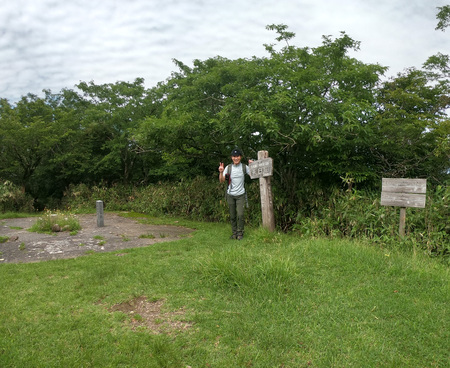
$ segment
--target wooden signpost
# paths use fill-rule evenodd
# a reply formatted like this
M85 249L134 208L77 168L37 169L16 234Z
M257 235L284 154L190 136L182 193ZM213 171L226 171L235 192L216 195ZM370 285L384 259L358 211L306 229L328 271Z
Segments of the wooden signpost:
M261 204L263 227L267 228L270 232L275 230L275 222L273 208L273 203L271 185L271 177L273 174L273 159L268 156L268 151L258 151L258 160L249 164L250 176L253 179L259 178L260 186Z
M381 206L396 206L400 207L400 216L399 233L402 238L405 234L406 210L406 207L424 208L426 199L426 179L398 179L382 178Z

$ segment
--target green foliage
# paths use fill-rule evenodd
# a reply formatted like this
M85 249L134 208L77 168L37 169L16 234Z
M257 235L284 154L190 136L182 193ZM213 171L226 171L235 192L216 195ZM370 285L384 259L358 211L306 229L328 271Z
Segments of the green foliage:
M437 75L413 69L409 69L405 74L399 74L394 80L385 83L379 92L378 100L380 104L379 112L372 123L379 137L373 142L371 151L384 177L415 177L428 178L436 182L442 182L448 174L450 154L449 147L450 121L445 111L450 101L448 97L450 86L446 83L434 83L430 85ZM437 64L430 60L426 67L431 71Z
M14 109L3 99L0 104L0 140L1 144L0 165L0 175L5 178L27 189L31 184L31 178L42 163L45 157L51 149L54 143L56 136L52 123L52 110L50 106L46 105L45 101L33 95L29 94L18 102Z
M155 237L155 235L151 234L143 234L139 236L139 238L150 239L154 239Z
M5 181L0 181L0 206L2 212L15 211L33 212L33 200L30 196L26 194L18 187L11 182L7 180Z
M62 197L63 189L72 183L105 181L110 183L119 180L125 182L146 179L145 166L151 163L145 156L139 154L139 150L131 136L132 132L142 119L157 111L157 105L151 95L143 86L143 79L138 79L133 83L119 82L115 84L98 85L82 82L77 86L81 94L65 89L59 94L52 94L47 90L44 99L31 95L26 96L14 107L2 99L0 106L0 175L16 184L24 187L26 191L39 201L41 208L53 204Z
M372 243L393 248L399 248L403 249L416 248L425 252L429 255L442 257L449 261L450 253L450 226L447 220L449 215L448 204L450 196L450 186L438 186L434 192L427 194L426 209L418 209L408 208L406 219L406 235L405 239L400 239L398 234L399 220L399 208L380 206L380 193L356 190L344 192L335 191L325 203L311 211L311 216L299 216L293 229L297 232L306 236L338 238L345 237L363 239L367 239Z
M300 186L304 189L298 193L301 203L286 203L286 196L274 187L274 209L277 228L287 232L293 231L307 237L319 237L365 239L373 243L394 248L416 248L432 256L448 258L450 254L450 246L448 240L450 233L448 205L450 194L450 185L440 185L428 191L425 209L407 209L407 236L403 241L398 238L399 208L380 206L380 191L354 189L350 190L335 189L331 191L316 186L311 182L306 181ZM229 217L228 209L224 196L224 187L214 178L197 177L191 180L184 180L178 183L167 182L138 188L117 185L109 189L97 187L90 188L84 185L73 187L66 193L64 204L74 211L94 210L97 199L104 200L108 211L133 211L155 216L172 216L204 221L227 222ZM248 225L257 226L261 225L261 214L258 181L247 184L249 208L245 211Z
M450 5L446 5L444 6L436 8L439 9L438 14L437 12L436 18L438 19L438 23L436 27L436 31L437 30L445 31L446 28L450 26Z
M96 186L90 187L83 184L76 186L71 186L66 192L63 202L64 207L76 212L82 212L87 209L94 210L97 200L103 200L106 210L115 211L133 211L146 214L159 216L163 215L187 217L194 220L213 221L221 221L229 218L228 207L224 198L224 185L219 183L217 178L196 177L190 180L184 180L177 183L167 182L140 187L135 187L116 185L112 187ZM259 198L259 188L256 181L247 185L249 206L248 212L248 222L257 223L260 211Z
M336 40L326 37L322 46L312 50L287 46L277 53L272 47L270 58L229 60L217 57L203 62L196 60L192 69L177 61L180 71L165 86L164 112L161 116L148 119L142 126L137 139L144 146L168 151L168 156L162 157L172 165L176 164L181 177L198 169L205 175L204 166L209 170L230 153L230 149L237 143L244 149L248 157L255 156L259 149L267 149L276 160L279 175L285 177L280 183L285 191L292 192L298 183L298 178L313 175L329 180L329 176L350 175L358 181L373 179L375 174L369 170L369 148L371 133L366 124L375 115L374 100L374 88L385 68L375 65L367 65L347 56L348 51L359 47L359 43L344 34ZM293 36L284 26L270 26L286 41Z
M21 218L37 216L37 214L33 212L34 213L16 212L6 212L4 213L0 213L0 219L4 219Z
M157 111L158 107L151 95L151 91L147 91L143 86L144 80L140 77L133 83L120 82L113 84L96 85L92 82L88 83L82 82L77 86L83 94L83 99L89 103L84 111L84 123L90 132L83 137L90 139L91 147L90 151L92 155L90 159L92 165L89 169L89 173L95 181L104 180L111 183L120 177L122 182L126 183L134 180L136 170L142 177L142 156L138 152L138 147L132 137L133 132L143 119L150 116ZM94 140L88 136L94 135Z

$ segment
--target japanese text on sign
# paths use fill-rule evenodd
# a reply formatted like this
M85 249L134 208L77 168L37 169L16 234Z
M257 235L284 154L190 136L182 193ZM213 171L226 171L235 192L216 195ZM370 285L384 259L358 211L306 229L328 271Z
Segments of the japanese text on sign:
M267 159L258 160L253 162L249 164L250 173L250 177L253 179L271 176L273 175L273 159L271 158L265 158Z

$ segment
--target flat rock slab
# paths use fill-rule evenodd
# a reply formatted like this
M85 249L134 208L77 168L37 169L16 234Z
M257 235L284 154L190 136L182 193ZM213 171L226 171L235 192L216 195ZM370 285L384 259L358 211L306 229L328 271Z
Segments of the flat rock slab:
M0 237L10 238L6 243L0 243L0 263L22 263L35 262L58 259L73 258L95 252L109 252L124 249L148 246L156 243L172 241L188 236L193 230L188 228L172 225L155 225L143 224L134 219L122 217L113 213L106 213L104 217L104 227L97 227L97 215L77 215L82 229L75 235L71 235L67 232L61 232L50 234L43 234L27 231L37 221L37 217L0 220Z

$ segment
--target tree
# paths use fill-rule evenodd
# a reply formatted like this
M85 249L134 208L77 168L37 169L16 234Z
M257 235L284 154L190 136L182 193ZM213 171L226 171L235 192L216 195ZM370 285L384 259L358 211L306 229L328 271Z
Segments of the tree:
M45 158L49 153L57 138L55 134L53 123L54 119L51 108L46 104L44 100L32 94L29 94L20 100L14 108L4 99L0 101L0 140L1 144L0 171L1 176L22 187L24 191L33 191L33 185L32 178L35 172Z
M236 128L240 125L235 121L236 116L225 116L222 112L225 107L246 84L241 79L247 70L248 61L240 59L233 61L219 57L204 61L196 60L192 69L176 59L175 62L180 71L172 76L165 84L160 86L161 100L163 111L161 115L147 118L137 134L138 140L142 148L160 156L160 164L155 170L166 177L189 177L200 174L209 175L213 167L226 157L237 142L242 142L239 137L243 133Z
M385 69L378 65L367 65L347 55L349 50L358 49L359 44L344 33L335 40L324 36L323 45L314 49L294 47L289 44L293 34L283 25L269 27L280 33L277 39L287 44L277 52L275 45L266 45L269 57L231 60L218 57L203 61L195 60L192 69L176 60L179 70L163 87L163 112L160 116L147 119L141 127L139 141L142 146L152 147L160 152L166 168L176 166L178 175L211 174L219 161L227 157L231 149L237 144L249 158L259 150L267 149L275 160L276 169L273 183L279 202L286 206L295 206L311 197L307 192L312 186L302 184L313 177L320 188L339 184L344 180L350 187L353 182L371 181L377 176L370 149L374 135L369 124L376 114L375 88ZM278 213L289 210L278 209Z
M137 78L134 83L120 82L113 84L96 85L92 82L88 83L82 82L77 87L83 93L82 97L88 104L84 111L83 121L85 133L84 137L89 141L91 156L90 160L91 166L89 175L93 181L103 181L110 182L119 181L127 183L136 178L142 178L143 162L143 156L139 154L139 150L133 138L134 131L145 117L156 113L159 107L154 101L150 93L144 87L142 78Z
M442 7L438 7L439 11L436 16L438 20L438 25L437 23L436 30L446 31L445 30L446 28L450 26L450 5L446 5Z
M378 101L380 105L374 128L378 135L372 151L377 160L382 175L392 177L419 177L428 178L435 182L439 182L445 179L449 167L448 163L450 158L449 142L450 130L449 119L446 112L450 104L448 80L438 81L434 78L440 74L411 68L404 73L389 81L385 82L379 93ZM426 64L428 69L432 68L431 58Z

